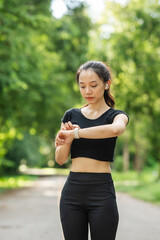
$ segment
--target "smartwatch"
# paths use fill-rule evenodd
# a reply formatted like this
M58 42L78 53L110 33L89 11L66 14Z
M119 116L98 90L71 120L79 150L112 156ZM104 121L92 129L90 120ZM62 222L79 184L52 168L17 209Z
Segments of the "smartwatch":
M79 128L74 128L73 132L74 130L74 137L77 139L81 138L79 136Z

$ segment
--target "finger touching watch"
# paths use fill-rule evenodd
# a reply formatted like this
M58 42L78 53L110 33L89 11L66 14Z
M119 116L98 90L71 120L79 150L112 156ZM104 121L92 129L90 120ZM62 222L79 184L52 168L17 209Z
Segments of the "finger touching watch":
M74 135L74 137L77 139L81 138L79 136L79 128L75 128L73 129Z

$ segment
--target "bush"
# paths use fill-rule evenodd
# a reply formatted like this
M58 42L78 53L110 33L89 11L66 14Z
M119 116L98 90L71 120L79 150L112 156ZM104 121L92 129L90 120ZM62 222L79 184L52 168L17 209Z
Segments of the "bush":
M114 160L114 165L113 166L114 170L119 172L123 171L123 157L120 155L119 155L115 157Z
M3 172L9 174L18 173L18 169L20 164L25 162L25 164L29 167L47 167L47 158L45 153L44 155L42 150L48 147L47 144L38 137L37 136L33 136L28 133L24 133L24 137L23 140L14 139L12 146L7 153L3 162ZM9 164L4 164L8 162Z

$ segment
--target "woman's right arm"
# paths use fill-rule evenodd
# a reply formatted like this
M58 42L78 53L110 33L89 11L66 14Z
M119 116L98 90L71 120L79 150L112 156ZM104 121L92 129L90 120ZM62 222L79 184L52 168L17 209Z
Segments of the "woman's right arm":
M61 165L62 165L68 160L70 152L71 144L72 143L68 144L69 143L61 145L60 145L56 147L55 155L55 159L58 164Z
M60 165L62 165L68 160L70 152L72 142L68 143L64 143L61 141L63 140L58 137L58 135L57 133L56 140L57 138L55 145L56 149L55 154L55 161ZM61 130L70 130L75 128L76 127L81 128L77 125L72 125L72 124L70 121L64 124L62 121L61 126Z

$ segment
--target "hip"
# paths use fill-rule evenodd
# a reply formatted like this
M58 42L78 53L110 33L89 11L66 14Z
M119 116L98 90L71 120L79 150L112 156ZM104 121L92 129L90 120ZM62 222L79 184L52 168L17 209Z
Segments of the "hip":
M116 194L114 184L111 173L105 173L85 172L73 172L71 170L64 185L62 191L61 196L65 198L66 200L69 199L80 200L84 201L101 200L105 200L111 198L116 198Z

